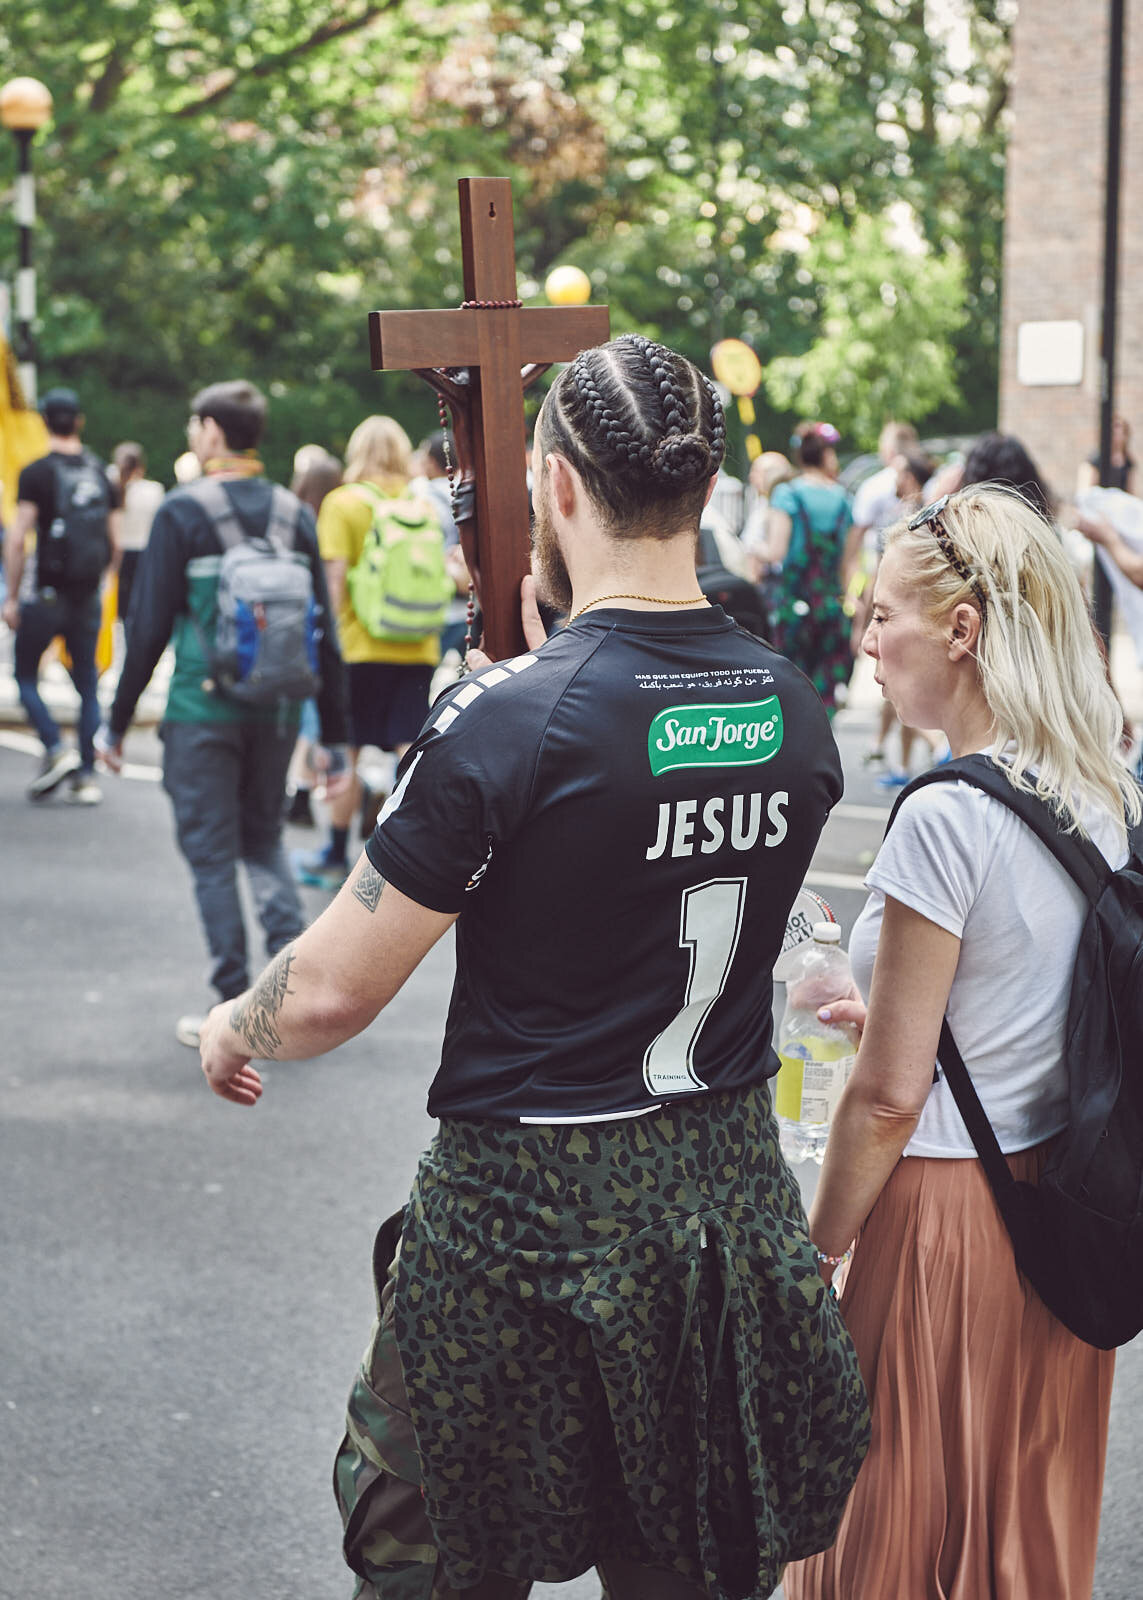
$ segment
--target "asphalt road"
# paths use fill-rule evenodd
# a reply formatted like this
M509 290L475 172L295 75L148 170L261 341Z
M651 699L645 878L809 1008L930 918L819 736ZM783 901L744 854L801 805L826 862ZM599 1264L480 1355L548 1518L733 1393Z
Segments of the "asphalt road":
M173 847L167 802L154 777L159 748L152 734L131 738L135 777L106 785L106 803L90 810L24 800L34 761L21 734L0 733L0 1173L0 1600L346 1600L350 1591L329 1482L344 1400L373 1316L368 1266L375 1224L405 1199L417 1154L431 1130L423 1108L450 985L451 947L440 945L372 1030L319 1063L268 1067L265 1099L253 1113L231 1108L205 1091L194 1055L173 1040L174 1018L205 1003L204 958L185 868ZM1140 1343L1120 1354L1098 1579L1097 1600L1134 1600L1143 1585L1140 1454L1134 1433L1143 1385ZM882 830L887 798L859 767L871 714L858 710L838 720L851 787L827 834L812 877L848 928L861 902L860 876ZM537 1596L595 1600L599 1584L589 1575L566 1585L537 1587Z

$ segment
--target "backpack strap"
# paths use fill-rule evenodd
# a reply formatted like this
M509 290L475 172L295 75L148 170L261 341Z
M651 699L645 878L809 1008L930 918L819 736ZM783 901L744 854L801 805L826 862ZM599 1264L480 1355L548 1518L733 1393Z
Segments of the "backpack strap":
M244 540L246 536L231 499L222 482L215 478L206 477L195 480L187 486L187 490L200 505L208 517L225 551L233 548Z
M224 483L216 478L201 478L186 486L207 514L225 550L231 549L253 537L261 537L287 551L295 548L299 500L290 491L277 484L272 485L271 502L266 526L262 534L252 536L247 534Z
M942 1022L938 1051L938 1059L963 1121L978 1155L993 1193L999 1202L1006 1191L1015 1191L1016 1184L954 1038L946 1015Z
M270 511L264 537L287 552L295 549L301 503L297 496L281 485L273 484Z
M906 797L933 782L964 781L986 793L1016 814L1039 838L1093 904L1097 901L1114 872L1092 842L1066 832L1056 812L1035 794L1016 789L993 758L977 753L950 761L919 776L904 789L894 805L886 829L886 835ZM982 1164L991 1189L1005 1215L1006 1197L1015 1197L1017 1187L954 1038L947 1017L943 1018L937 1056L956 1104Z
M369 503L373 511L374 525L383 530L382 526L387 520L405 529L427 530L430 526L443 534L439 518L435 509L424 497L409 493L399 496L387 495L373 484L361 479L345 486L361 492L361 497Z
M365 498L375 509L382 510L390 501L391 497L385 494L375 485L365 480L357 480L343 486L352 489Z
M1072 878L1091 903L1097 902L1113 875L1113 870L1090 840L1065 831L1065 825L1049 804L1034 793L1016 789L999 765L990 757L977 753L950 761L918 776L902 791L893 808L886 829L887 833L904 801L913 793L932 782L965 781L995 799L1012 811L1031 829Z

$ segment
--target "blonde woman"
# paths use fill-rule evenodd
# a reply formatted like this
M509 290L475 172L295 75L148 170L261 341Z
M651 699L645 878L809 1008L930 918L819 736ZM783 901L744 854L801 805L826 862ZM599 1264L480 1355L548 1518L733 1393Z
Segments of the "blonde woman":
M809 1226L827 1280L857 1238L841 1301L871 1396L874 1440L832 1550L787 1569L787 1600L867 1600L871 1595L968 1600L1085 1600L1091 1596L1114 1356L1081 1343L1054 1318L1020 1274L980 1164L943 1078L933 1079L939 1032L945 1014L1015 1177L1035 1182L1048 1145L1068 1121L1063 1035L1070 982L1086 901L1066 873L1010 810L962 782L928 786L907 797L867 879L871 894L850 940L855 977L869 1008L852 999L827 1008L836 1017L865 1023L858 1058L833 1126ZM889 533L864 644L883 690L908 724L944 729L954 756L987 750L1005 764L1012 783L1055 798L1065 815L1118 868L1127 857L1124 816L1138 820L1141 796L1117 755L1121 722L1075 577L1052 529L1017 492L979 484L945 499Z
M379 499L407 502L412 450L409 438L400 424L390 417L375 414L359 424L348 440L343 484L324 496L317 517L318 539L347 675L349 692L351 764L362 746L371 745L400 757L416 737L427 714L431 677L441 655L438 632L405 640L373 638L357 616L348 592L347 576L361 556ZM330 838L324 849L310 854L294 854L295 876L304 884L336 890L349 872L348 838L355 811L361 800L361 785L355 780L347 792L329 804ZM373 816L362 812L362 835L372 829ZM423 506L427 515L436 517L431 507Z

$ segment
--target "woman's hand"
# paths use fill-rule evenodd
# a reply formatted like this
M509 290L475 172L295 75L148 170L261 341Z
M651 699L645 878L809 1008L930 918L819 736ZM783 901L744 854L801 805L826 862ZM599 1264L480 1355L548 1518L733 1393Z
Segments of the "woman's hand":
M842 995L823 998L823 989L828 990L820 978L808 977L790 981L787 985L787 1002L800 1009L807 1010L813 1007L819 1020L828 1023L854 1026L859 1034L864 1027L867 1009L859 991L853 982Z
M817 1012L818 1019L822 1022L854 1026L860 1034L864 1028L867 1012L867 1008L856 986L852 986L847 994L820 1007Z

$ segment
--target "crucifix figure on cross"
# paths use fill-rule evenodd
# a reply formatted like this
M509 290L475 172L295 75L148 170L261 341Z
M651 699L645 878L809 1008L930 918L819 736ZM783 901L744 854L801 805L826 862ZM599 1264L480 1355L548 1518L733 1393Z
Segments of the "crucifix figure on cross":
M372 365L375 370L413 370L430 385L450 409L461 477L460 541L484 616L483 650L494 660L523 652L519 602L520 583L530 564L529 509L526 479L524 392L555 362L566 361L609 338L609 313L607 307L523 308L517 296L511 189L508 179L468 178L459 180L464 302L459 309L372 312L369 319Z

